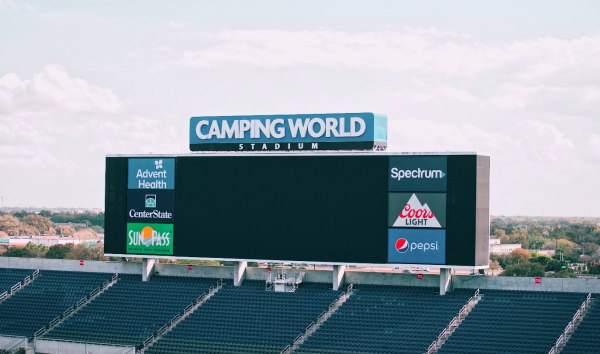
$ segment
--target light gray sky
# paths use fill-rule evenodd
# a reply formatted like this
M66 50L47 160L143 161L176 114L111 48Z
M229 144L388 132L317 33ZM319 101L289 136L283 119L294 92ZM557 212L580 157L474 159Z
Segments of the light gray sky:
M272 1L30 1L0 0L0 192L6 206L103 207L104 155L118 153L187 153L189 116L214 115L279 114L371 111L389 116L389 151L475 151L492 156L491 212L496 215L600 216L600 1L308 1L294 2Z

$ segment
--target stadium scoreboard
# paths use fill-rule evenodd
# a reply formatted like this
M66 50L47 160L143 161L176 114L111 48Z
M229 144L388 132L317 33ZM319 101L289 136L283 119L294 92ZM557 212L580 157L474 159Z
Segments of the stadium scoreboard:
M217 154L113 156L106 157L105 254L109 256L161 258L236 260L340 264L418 264L475 267L488 265L489 255L489 157L471 154L431 155L382 153L241 154Z

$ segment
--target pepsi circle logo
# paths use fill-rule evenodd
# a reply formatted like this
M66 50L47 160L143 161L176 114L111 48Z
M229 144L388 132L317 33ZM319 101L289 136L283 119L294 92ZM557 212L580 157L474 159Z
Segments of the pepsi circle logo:
M400 253L405 253L408 249L409 243L406 239L402 238L401 238L396 241L395 246L396 250Z

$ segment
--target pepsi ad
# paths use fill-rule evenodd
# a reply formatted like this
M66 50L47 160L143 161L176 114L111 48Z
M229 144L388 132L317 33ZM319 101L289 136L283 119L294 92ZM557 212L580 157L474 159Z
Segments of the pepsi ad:
M435 230L421 229L417 230L407 229L388 229L388 263L395 263L418 264L445 264L446 259L445 255L446 251L446 230Z

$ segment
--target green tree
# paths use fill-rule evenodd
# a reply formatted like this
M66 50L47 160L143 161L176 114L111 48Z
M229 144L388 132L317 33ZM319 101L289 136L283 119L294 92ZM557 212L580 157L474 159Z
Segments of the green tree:
M43 258L45 255L48 249L49 248L44 245L37 245L29 241L25 247L25 250L29 253L29 257L34 258Z
M47 249L44 245L36 245L29 241L25 247L19 247L15 246L9 247L7 251L4 254L4 256L13 257L40 258L45 256Z
M50 247L46 253L45 258L56 259L64 259L67 254L73 249L73 245L74 244L71 243L67 244L57 244Z
M218 261L214 260L183 260L179 259L174 262L176 264L189 264L194 265L213 266L219 266L223 265Z
M535 257L530 259L531 262L541 264L546 272L552 271L553 272L559 272L563 270L568 269L567 264L566 262L555 259L545 256L538 256L540 257Z
M103 244L95 244L88 246L84 244L78 244L73 246L71 250L65 255L65 259L93 260L107 260L104 256L103 248Z
M563 269L557 272L553 273L547 275L547 277L560 278L575 278L576 276L572 269L566 268L568 269Z
M21 247L17 247L13 246L14 247L9 247L7 251L3 254L3 256L10 257L26 257L24 258L30 257L28 251Z
M529 248L538 250L541 249L545 242L545 239L540 237L529 237L528 241L529 243Z
M545 273L544 268L540 263L523 262L518 264L512 264L506 267L503 273L499 274L502 276L508 276L531 277L539 277L544 276Z
M596 261L592 262L589 262L588 265L588 271L590 274L594 274L596 275L600 274L600 262Z

